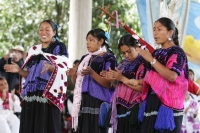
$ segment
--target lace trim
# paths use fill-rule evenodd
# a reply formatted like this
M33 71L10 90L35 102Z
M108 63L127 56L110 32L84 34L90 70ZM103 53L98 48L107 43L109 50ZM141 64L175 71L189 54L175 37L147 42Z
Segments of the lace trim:
M87 107L83 107L81 111L79 112L84 113L97 114L99 114L100 110L99 108L93 108Z
M178 113L174 113L174 116L180 116L184 115L184 112L180 112Z
M36 101L42 103L48 103L48 99L42 97L36 96L35 95L30 97L26 96L24 98L25 101L30 102Z
M147 116L157 115L159 113L156 111L154 111L150 113L145 113L144 111L144 116L149 117Z
M149 117L149 116L158 115L158 112L156 111L155 111L148 113L144 113L144 116ZM185 113L181 112L177 112L179 113L174 113L175 118L177 116L181 116Z
M117 115L118 118L126 117L126 116L130 115L131 111L126 112L125 114Z

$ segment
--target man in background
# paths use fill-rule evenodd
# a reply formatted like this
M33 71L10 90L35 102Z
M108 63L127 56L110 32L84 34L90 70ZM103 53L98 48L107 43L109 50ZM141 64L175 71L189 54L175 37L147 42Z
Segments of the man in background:
M16 45L14 48L10 49L8 53L3 57L0 60L0 75L6 78L7 81L9 85L9 90L7 91L11 92L11 91L14 87L15 85L19 83L19 74L17 73L13 73L5 72L4 67L5 64L9 64L13 62L17 64L21 67L23 65L24 61L23 62L24 48L22 46Z

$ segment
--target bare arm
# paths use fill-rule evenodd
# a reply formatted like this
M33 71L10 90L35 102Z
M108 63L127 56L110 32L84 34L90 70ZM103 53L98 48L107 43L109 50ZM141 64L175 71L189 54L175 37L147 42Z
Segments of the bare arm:
M29 74L29 72L21 69L16 63L12 62L12 64L6 64L4 67L5 71L8 72L15 73L19 73L20 76L21 74L21 76L26 78Z
M179 75L175 72L166 67L159 62L157 61L156 60L155 64L152 65L161 76L168 80L172 82L175 81L178 76Z
M155 60L151 54L151 53L145 50L143 50L139 48L137 48L138 53L147 61L149 62L153 62L154 60L154 64L152 64L152 68L153 66L157 72L163 77L168 80L172 82L175 81L178 75L177 73L171 70L165 66L160 63L160 62Z
M132 84L131 85L131 80L123 76L120 81L124 83L124 84L137 91L142 92L142 84L140 84L141 81L139 80L134 80L139 83L136 85Z
M108 80L104 78L103 78L93 70L92 70L90 74L90 77L91 75L94 79L96 81L101 85L107 88L110 88L111 86L111 82Z
M29 73L29 71L22 70L21 67L18 73L20 73L18 74L25 78L28 77Z
M76 82L77 75L75 74L76 75L72 75L71 78L72 83L75 84Z

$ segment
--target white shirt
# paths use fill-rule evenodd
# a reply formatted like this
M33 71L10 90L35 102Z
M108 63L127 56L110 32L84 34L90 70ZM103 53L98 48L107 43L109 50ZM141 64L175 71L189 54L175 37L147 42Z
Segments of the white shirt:
M11 93L9 93L9 106L10 110L6 109L7 110L3 109L2 102L3 104L3 101L0 97L0 114L4 114L8 112L21 112L20 100L19 100L18 96L14 95L15 101L12 100Z

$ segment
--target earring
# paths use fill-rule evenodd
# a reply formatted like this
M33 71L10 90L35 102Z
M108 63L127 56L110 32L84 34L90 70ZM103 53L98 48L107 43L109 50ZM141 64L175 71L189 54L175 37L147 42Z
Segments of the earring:
M169 36L168 41L172 41L172 38L170 37Z

